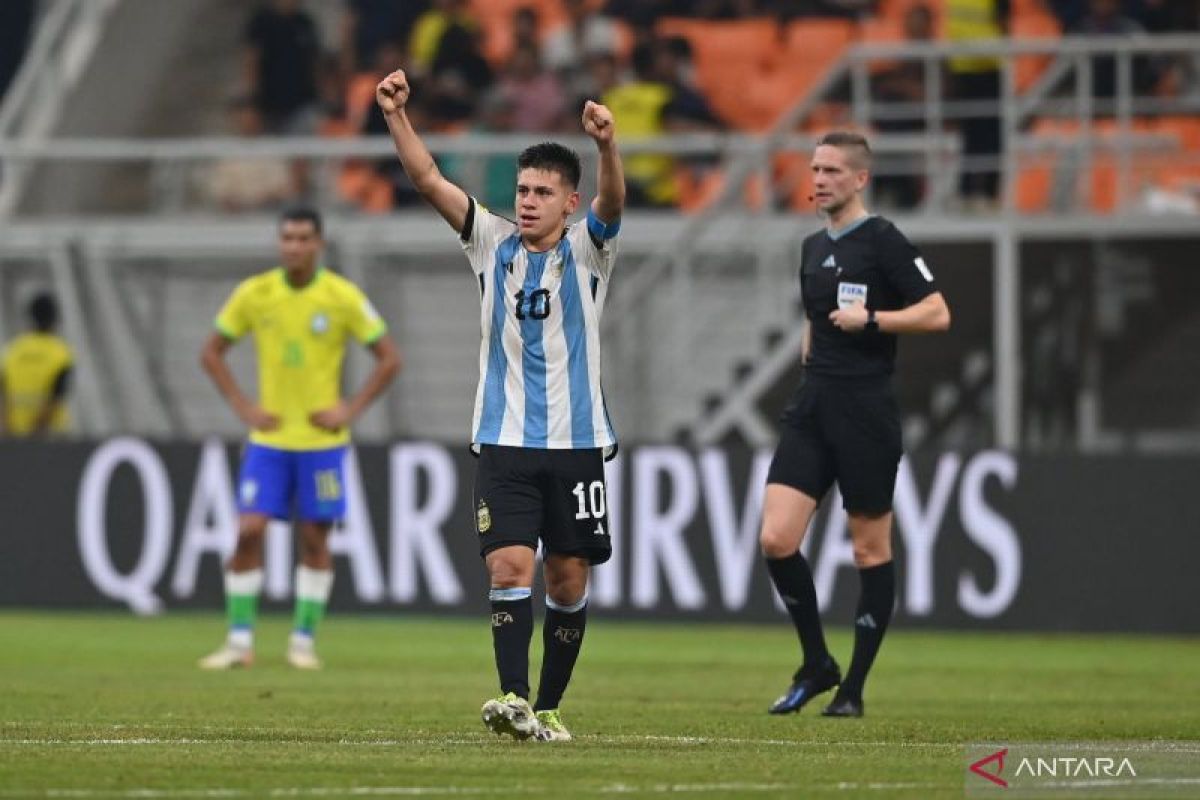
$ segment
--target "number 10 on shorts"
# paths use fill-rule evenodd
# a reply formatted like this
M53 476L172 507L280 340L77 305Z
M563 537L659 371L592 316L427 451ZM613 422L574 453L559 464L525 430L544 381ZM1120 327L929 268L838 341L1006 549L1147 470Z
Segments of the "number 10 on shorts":
M583 520L591 518L599 520L604 518L606 514L606 498L604 481L596 480L585 486L584 482L578 482L572 490L577 502L576 520ZM598 523L595 533L603 536L605 532L602 524Z

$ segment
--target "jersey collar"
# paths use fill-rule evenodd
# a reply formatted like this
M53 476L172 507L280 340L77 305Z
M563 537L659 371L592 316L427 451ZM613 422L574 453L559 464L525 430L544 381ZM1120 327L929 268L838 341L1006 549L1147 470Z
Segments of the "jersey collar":
M281 279L286 287L293 291L302 291L315 285L321 278L326 269L323 265L318 265L310 281L306 284L302 286L295 286L291 283L286 269L282 266L278 267Z
M860 227L875 216L874 214L867 214L866 216L859 218L843 227L837 230L830 228L826 228L826 232L830 239L837 241Z

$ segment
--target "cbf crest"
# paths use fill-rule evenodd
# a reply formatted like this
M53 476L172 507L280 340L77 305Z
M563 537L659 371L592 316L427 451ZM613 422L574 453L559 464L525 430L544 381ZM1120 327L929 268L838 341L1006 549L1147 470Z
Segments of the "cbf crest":
M328 315L322 311L318 311L312 317L310 323L310 329L313 334L320 335L325 333L329 330L330 322Z
M480 534L484 534L491 528L492 520L489 507L484 500L480 500L477 510L477 530Z

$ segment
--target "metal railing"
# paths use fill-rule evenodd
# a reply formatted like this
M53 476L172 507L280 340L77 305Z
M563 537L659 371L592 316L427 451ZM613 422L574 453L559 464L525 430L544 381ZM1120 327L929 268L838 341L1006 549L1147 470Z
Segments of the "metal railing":
M81 77L100 38L105 20L121 0L53 0L41 20L21 67L0 104L0 141L26 142L43 140L51 132L70 93ZM11 212L20 196L27 174L23 160L7 163L0 187L0 218Z

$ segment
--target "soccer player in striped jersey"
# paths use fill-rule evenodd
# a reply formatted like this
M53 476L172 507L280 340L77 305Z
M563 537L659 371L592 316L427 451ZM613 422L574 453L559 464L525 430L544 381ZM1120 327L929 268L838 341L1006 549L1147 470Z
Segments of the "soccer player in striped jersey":
M201 363L233 410L250 429L238 480L239 526L237 544L224 575L229 629L224 645L199 662L205 670L249 666L253 660L253 629L263 578L263 542L270 519L296 520L301 556L295 574L295 616L286 659L299 670L320 668L314 647L314 631L324 612L334 579L327 539L332 526L345 515L343 461L350 438L350 425L385 389L400 369L400 358L384 321L356 285L318 264L322 246L321 219L313 209L295 209L284 213L277 229L282 266L248 278L238 286L219 313L201 356ZM256 402L241 391L225 359L226 350L248 333L256 343L260 400ZM375 359L374 369L354 396L340 399L341 367L346 345L351 338L369 348Z
M599 324L615 259L625 188L611 112L603 105L587 102L581 124L598 148L597 194L581 222L567 222L579 205L579 156L559 143L532 145L519 155L514 221L493 213L442 175L404 111L411 90L403 71L395 71L378 84L377 95L403 166L415 187L457 233L478 282L481 299L480 375L472 426L472 445L479 456L473 500L480 549L490 575L491 624L501 695L483 704L483 722L496 733L556 742L571 738L557 710L578 656L585 629L589 567L611 557L603 461L617 446L601 391ZM533 631L531 591L539 539L543 547L547 605L543 628L544 656L536 702L529 706L529 647Z

